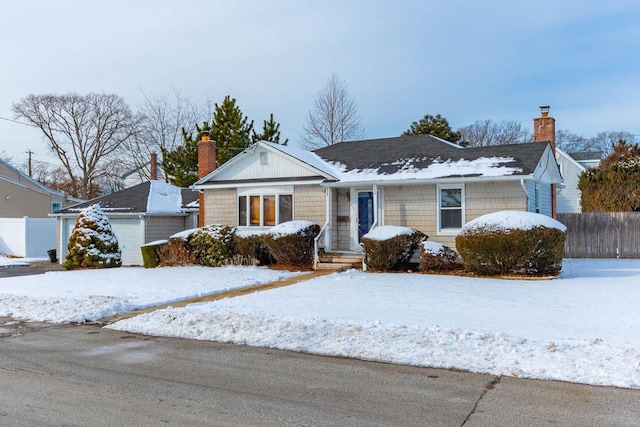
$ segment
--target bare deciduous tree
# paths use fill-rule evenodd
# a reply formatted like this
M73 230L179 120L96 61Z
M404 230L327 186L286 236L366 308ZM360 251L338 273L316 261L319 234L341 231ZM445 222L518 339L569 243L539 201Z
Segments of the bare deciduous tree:
M334 74L328 80L326 87L316 94L313 108L309 111L307 119L303 129L302 145L308 149L313 149L359 138L364 134L355 100L348 94L348 85Z
M156 153L160 160L163 150L172 151L183 142L183 129L188 133L195 132L196 124L205 120L210 114L210 108L194 104L190 99L181 95L175 88L172 93L158 96L143 91L144 103L138 110L141 117L139 128L134 137L124 145L123 149L127 155L124 163L129 171L136 173L141 180L147 180L151 178L149 164L151 157L151 153Z
M502 145L521 143L526 142L531 140L531 136L527 129L523 128L520 122L514 121L510 121L494 122L490 120L478 120L473 124L459 129L458 131L461 135L462 144L471 147Z
M136 120L123 98L114 94L92 93L85 95L70 93L65 95L50 94L40 95L29 95L13 105L12 109L16 118L23 119L41 130L49 144L50 149L56 154L68 175L70 186L69 192L72 196L86 199L96 196L95 191L98 178L105 173L104 161L121 147L123 143L132 138L136 130Z
M604 158L612 152L613 147L617 145L620 140L624 140L632 144L637 142L636 136L627 131L607 131L599 132L596 136L589 138L582 137L567 130L558 130L556 133L556 146L569 153L587 151L600 152Z

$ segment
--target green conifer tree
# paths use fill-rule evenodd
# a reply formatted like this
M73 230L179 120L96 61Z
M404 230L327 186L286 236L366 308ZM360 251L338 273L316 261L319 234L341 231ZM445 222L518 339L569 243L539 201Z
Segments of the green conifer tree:
M162 149L162 163L168 182L179 187L188 187L197 181L198 177L198 143L201 139L203 132L208 132L210 129L208 122L203 122L202 128L196 124L196 132L195 139L192 133L188 133L182 128L183 140L183 145L177 147L173 150Z
M225 163L246 148L251 144L251 132L253 129L253 121L249 122L247 117L243 115L241 110L236 104L236 99L227 95L219 106L216 102L212 122L210 128L210 136L212 140L216 142L217 167Z
M277 144L281 144L286 146L288 143L288 139L281 143L280 142L280 137L281 135L279 130L280 124L274 121L274 116L271 112L269 121L265 120L263 122L263 128L262 133L258 134L253 130L252 138L252 142L265 141L272 142Z
M121 252L117 238L113 232L109 219L98 204L93 204L81 211L71 235L67 246L68 250L63 267L67 270L85 268L101 268L120 267L122 263L121 258Z

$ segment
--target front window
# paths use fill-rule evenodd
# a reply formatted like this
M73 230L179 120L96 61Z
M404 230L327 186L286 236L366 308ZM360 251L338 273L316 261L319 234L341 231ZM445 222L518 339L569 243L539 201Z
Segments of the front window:
M293 210L292 195L288 194L276 195L266 194L264 195L242 195L238 197L238 226L253 226L257 227L262 226L273 226L293 219Z
M62 202L60 201L53 201L51 204L51 212L54 213L58 212L59 211L62 209Z
M438 186L438 229L441 234L456 234L462 227L464 223L464 186Z

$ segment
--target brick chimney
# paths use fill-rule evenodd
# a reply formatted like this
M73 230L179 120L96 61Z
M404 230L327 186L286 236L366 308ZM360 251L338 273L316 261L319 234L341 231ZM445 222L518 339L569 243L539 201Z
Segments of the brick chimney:
M555 160L556 149L555 126L555 119L549 116L549 106L540 106L541 116L542 117L534 118L534 142L549 142L551 145ZM556 185L551 183L551 210L553 219L557 217Z
M216 145L215 141L210 140L210 136L208 132L203 132L201 139L198 143L198 178L201 179L216 169ZM199 192L199 217L198 226L201 227L205 225L204 204L205 206L204 197L204 192Z
M158 179L157 168L157 153L153 152L151 153L150 166L150 180L156 180Z
M549 116L549 106L540 106L541 113L541 117L535 118L534 121L534 142L549 142L555 154L555 119Z

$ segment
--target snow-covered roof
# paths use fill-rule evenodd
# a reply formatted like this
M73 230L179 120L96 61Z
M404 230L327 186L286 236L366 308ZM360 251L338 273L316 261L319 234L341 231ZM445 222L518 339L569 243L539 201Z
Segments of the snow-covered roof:
M151 214L155 215L170 214L182 214L186 210L197 208L197 194L190 190L186 190L159 180L145 182L129 188L60 210L57 214L66 214L77 213L87 206L94 204L99 204L105 213L114 213Z
M243 153L196 183L195 187L202 185L224 183L222 171L233 167L241 156L252 155L255 151L255 147L260 146L279 152L295 161L306 165L325 177L327 185L353 185L359 183L383 182L415 180L472 179L511 177L515 179L533 175L546 152L550 152L550 145L546 143L532 143L497 146L465 148L429 135L412 135L406 136L339 143L312 151L261 141L248 149ZM558 172L557 177L550 179L560 183L561 179Z
M154 181L150 181L150 187L147 199L146 213L175 213L180 212L183 204L181 190L180 188L163 181L156 180Z

